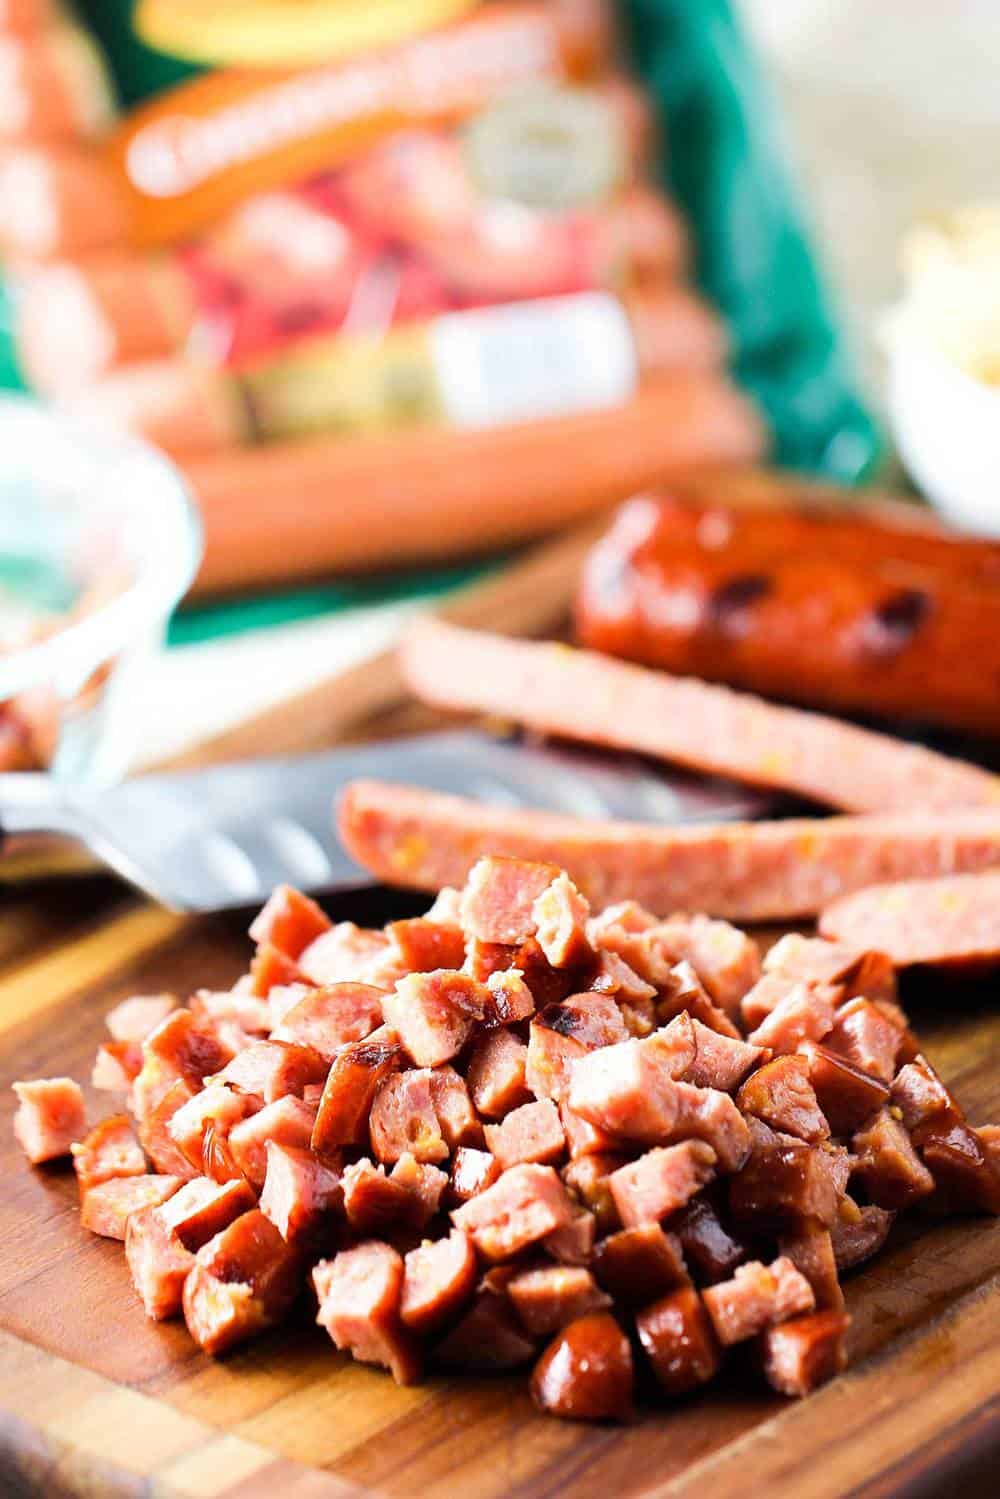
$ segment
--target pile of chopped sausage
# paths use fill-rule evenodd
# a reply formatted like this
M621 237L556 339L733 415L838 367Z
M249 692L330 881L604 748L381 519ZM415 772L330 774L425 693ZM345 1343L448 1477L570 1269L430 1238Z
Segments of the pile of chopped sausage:
M128 1108L85 1135L82 1091L67 1078L18 1084L17 1133L32 1162L73 1152L85 1228L123 1241L131 1279L150 1318L183 1316L197 1344L216 1355L282 1321L308 1285L335 1346L409 1384L427 1369L494 1370L533 1365L532 1392L540 1408L568 1418L627 1419L639 1379L673 1397L710 1381L736 1344L750 1343L768 1384L785 1394L804 1395L844 1366L848 1322L839 1276L880 1249L898 1212L914 1205L952 1212L1000 1212L998 1129L973 1130L910 1034L887 959L821 939L787 936L761 962L755 942L733 926L698 915L659 920L631 902L593 914L568 877L552 865L484 857L461 892L444 889L427 915L374 931L330 922L316 904L286 887L276 892L250 930L257 947L250 971L228 993L198 991L184 1009L170 996L134 997L112 1011L94 1069L94 1086L127 1094Z

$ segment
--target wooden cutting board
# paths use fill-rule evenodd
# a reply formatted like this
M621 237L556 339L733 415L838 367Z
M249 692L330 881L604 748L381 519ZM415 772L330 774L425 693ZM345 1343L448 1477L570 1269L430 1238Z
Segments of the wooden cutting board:
M7 893L0 926L0 1495L238 1495L241 1499L371 1495L427 1499L509 1499L767 1495L767 1499L823 1499L836 1495L997 1495L1000 1487L1000 1221L979 1219L908 1229L849 1284L853 1361L849 1372L803 1403L785 1402L738 1369L704 1395L645 1413L628 1429L577 1427L538 1416L531 1407L524 1379L445 1379L401 1391L383 1374L350 1363L307 1318L218 1362L200 1355L182 1327L147 1323L130 1286L121 1246L86 1235L77 1222L75 1180L63 1166L29 1170L11 1137L11 1079L64 1072L86 1079L107 1009L129 993L228 986L246 966L250 950L240 921L181 919L137 902L105 879L90 878ZM404 702L391 662L386 659L209 748L207 756L309 747L426 722ZM991 996L950 989L913 1002L914 1020L931 1056L977 1123L1000 1118L1000 1014ZM525 632L558 629L582 543L563 543L451 606L453 616ZM382 922L394 898L382 896L339 913ZM108 1111L107 1096L89 1094L94 1120Z

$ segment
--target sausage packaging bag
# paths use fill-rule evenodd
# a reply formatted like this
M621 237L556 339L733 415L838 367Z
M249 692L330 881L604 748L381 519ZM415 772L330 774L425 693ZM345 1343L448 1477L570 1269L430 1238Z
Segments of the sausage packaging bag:
M291 9L275 0L82 0L76 10L115 75L121 109L109 126L97 79L77 59L64 91L13 131L0 110L0 247L9 280L0 309L0 378L23 383L99 424L139 432L186 463L228 448L325 440L378 441L392 467L390 436L406 426L450 429L452 462L462 467L472 429L509 429L592 411L627 411L650 385L698 380L718 409L700 445L682 444L684 464L755 460L764 453L760 408L782 454L856 478L875 454L875 436L851 389L817 278L772 150L759 86L723 0L697 6L673 0L519 0L307 1ZM68 25L34 6L30 38L0 14L0 57L63 57ZM744 210L749 193L773 262L774 282L751 284L729 202L737 168ZM734 444L729 361L747 396L741 439ZM662 478L673 465L660 451L640 484ZM724 27L735 45L708 52L711 27ZM813 397L804 416L796 388L807 374ZM718 147L706 159L696 143L710 134ZM214 515L205 507L211 553Z

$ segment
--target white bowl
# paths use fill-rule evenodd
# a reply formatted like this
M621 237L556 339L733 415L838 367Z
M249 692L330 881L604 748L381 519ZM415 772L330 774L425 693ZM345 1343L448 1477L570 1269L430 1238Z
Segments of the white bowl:
M976 379L915 335L899 331L887 338L889 415L898 452L916 486L947 520L960 527L987 535L1000 535L1000 391Z

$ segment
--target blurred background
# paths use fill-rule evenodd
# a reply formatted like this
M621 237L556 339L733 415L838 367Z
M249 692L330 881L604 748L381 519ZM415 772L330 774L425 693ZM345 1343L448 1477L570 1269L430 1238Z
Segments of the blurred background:
M0 385L13 393L0 415L0 553L10 651L61 639L68 621L92 640L57 690L36 688L40 665L0 661L0 748L9 765L110 773L174 756L376 654L415 611L495 571L533 542L565 534L628 495L706 474L782 470L842 486L837 503L868 482L891 483L966 528L995 530L996 392L1000 355L1000 216L992 206L1000 16L991 0L605 0L424 0L411 6L343 1L8 0L0 9ZM148 499L122 493L117 441L142 437L177 467L173 505L168 468L137 482ZM122 633L152 643L133 664L113 753L94 758L126 656ZM24 393L63 425L38 429ZM99 715L69 749L63 730L88 718ZM133 612L106 607L131 587ZM164 617L182 600L161 648Z

